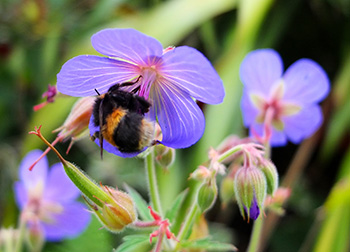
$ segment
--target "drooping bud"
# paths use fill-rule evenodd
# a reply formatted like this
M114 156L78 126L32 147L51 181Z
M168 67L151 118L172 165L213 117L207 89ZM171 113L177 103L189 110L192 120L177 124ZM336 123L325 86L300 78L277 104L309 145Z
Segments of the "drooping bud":
M263 206L264 201L266 197L266 189L267 191L266 179L263 172L258 168L254 166L247 167L241 167L237 172L235 176L234 184L234 188L236 199L240 209L241 214L245 219L245 212L249 220L249 218L255 219L259 216L261 207Z
M200 186L197 197L197 203L200 208L202 212L205 212L212 208L216 200L217 196L217 188L216 181L213 179L212 179L207 182L205 182Z
M175 149L165 146L161 144L159 144L154 147L155 155L155 159L157 163L161 166L166 169L167 168L173 164L175 159Z
M263 160L263 161L259 167L264 174L266 178L267 186L267 194L272 195L274 194L278 187L278 182L279 178L277 170L275 166L271 161L267 160Z

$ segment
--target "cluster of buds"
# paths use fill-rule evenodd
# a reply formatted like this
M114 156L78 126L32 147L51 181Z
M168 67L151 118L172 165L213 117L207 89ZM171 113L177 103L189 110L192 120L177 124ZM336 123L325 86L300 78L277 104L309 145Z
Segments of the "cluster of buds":
M220 189L220 195L225 205L232 199L236 200L243 218L252 219L257 219L263 209L265 200L268 195L273 196L278 186L278 174L275 165L269 160L265 158L265 153L264 148L260 145L249 142L249 139L243 140L239 140L236 138L231 138L224 141L225 144L220 147L218 152L212 149L208 152L210 161L208 167L201 166L191 174L191 178L203 181L197 195L197 202L202 212L208 211L213 205L217 197L217 189L216 178L217 174L226 175L222 181ZM222 163L231 163L228 169Z
M250 144L245 147L242 152L244 159L243 165L236 172L234 180L234 190L236 199L243 218L247 217L255 220L259 217L261 209L262 209L267 195L273 196L278 186L278 174L275 165L264 157L264 152L260 149L260 146Z

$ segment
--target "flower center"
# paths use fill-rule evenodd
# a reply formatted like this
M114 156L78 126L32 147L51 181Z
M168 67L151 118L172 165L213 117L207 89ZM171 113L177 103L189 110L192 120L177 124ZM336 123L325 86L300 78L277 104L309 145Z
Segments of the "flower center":
M282 119L285 116L291 116L297 114L301 110L300 106L296 104L283 101L284 91L284 82L282 78L276 82L272 89L268 98L263 97L257 94L252 94L250 98L254 105L260 112L256 119L257 123L263 123L266 125L272 125L278 130L283 130L284 126Z
M149 95L152 85L158 80L159 76L158 69L157 71L156 65L151 65L153 66L141 67L141 74L143 78L141 80L140 89L138 95L143 97L147 100L149 99Z

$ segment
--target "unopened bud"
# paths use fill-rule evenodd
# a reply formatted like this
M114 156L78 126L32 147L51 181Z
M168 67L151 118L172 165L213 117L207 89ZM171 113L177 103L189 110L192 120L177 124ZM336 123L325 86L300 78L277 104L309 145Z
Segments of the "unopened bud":
M211 180L208 182L203 183L199 189L197 197L197 203L200 208L202 212L205 212L212 208L216 200L217 196L217 186L215 180Z
M167 168L172 165L175 159L175 149L165 146L161 144L159 144L154 147L155 153L155 158L156 162L164 168Z
M119 232L123 230L127 226L132 223L136 220L136 213L134 203L132 199L128 194L123 192L116 189L105 186L104 188L105 192L112 198L109 202L104 202L102 207L92 206L92 209L95 213L98 218L105 227L109 230L113 232Z
M192 173L191 173L189 178L192 179L199 180L197 181L202 181L207 179L211 176L212 172L206 167L204 166L200 166Z
M241 167L237 172L235 176L234 184L234 188L236 199L240 209L241 213L244 219L247 212L248 218L256 219L260 215L260 210L266 197L266 190L267 186L266 183L266 179L263 173L259 168L252 166L248 167Z
M27 234L27 244L30 249L30 251L41 251L45 242L43 230L41 226L36 223L33 224L29 226Z
M260 167L261 170L264 174L266 178L267 186L267 194L272 195L274 194L277 189L278 185L278 181L279 179L277 170L275 166L272 162L268 160L264 160Z
M62 139L66 139L71 138L72 143L77 140L84 136L88 136L88 127L95 99L94 97L83 97L78 100L73 106L70 113L61 127L57 128L54 132L59 132L58 137Z

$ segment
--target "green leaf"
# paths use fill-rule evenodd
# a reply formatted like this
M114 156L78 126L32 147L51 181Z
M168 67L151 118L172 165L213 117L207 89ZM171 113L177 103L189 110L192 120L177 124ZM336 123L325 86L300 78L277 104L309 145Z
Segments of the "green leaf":
M178 195L170 209L167 211L165 216L170 222L171 223L176 220L176 215L177 217L180 207L181 207L184 200L188 192L188 190L185 190Z
M201 249L211 250L216 251L237 251L237 248L231 244L223 243L211 240L211 238L209 237L207 238L206 238L190 241L183 242L181 245L182 248Z
M148 204L147 203L137 191L131 187L130 187L126 184L124 184L124 186L126 190L130 195L134 201L137 210L141 219L145 221L152 220L154 220L153 219L148 208Z
M139 252L144 251L148 251L151 249L146 245L150 245L149 240L149 235L128 235L130 236L126 236L123 238L124 242L113 252L126 252L137 251Z

